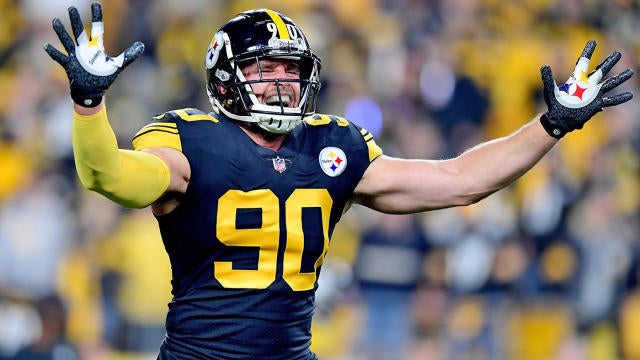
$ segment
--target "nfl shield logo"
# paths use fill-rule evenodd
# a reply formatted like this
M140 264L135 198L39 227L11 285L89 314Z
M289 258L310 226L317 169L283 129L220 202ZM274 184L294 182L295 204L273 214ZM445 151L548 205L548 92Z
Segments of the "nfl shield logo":
M285 159L277 157L272 159L273 163L274 169L280 173L283 173L286 169L286 164Z

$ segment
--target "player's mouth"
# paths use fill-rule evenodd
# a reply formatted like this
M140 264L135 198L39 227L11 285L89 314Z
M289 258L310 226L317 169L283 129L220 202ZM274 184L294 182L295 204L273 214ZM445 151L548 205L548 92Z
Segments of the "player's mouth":
M281 106L288 107L292 104L291 97L288 95L283 94L282 96L275 95L268 97L264 100L266 105L275 106Z

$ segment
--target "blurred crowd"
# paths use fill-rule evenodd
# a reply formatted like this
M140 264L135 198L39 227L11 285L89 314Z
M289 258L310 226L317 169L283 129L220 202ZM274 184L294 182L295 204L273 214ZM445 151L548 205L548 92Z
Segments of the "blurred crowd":
M535 168L507 188L474 205L413 215L383 215L354 206L336 229L320 280L312 347L323 360L467 359L478 360L592 360L640 359L640 100L635 100L597 115L581 130L567 135ZM341 115L371 131L387 155L415 158L450 158L481 141L509 134L544 109L539 67L550 63L559 84L569 76L583 47L590 38L598 42L592 69L614 49L624 54L612 74L632 67L637 75L621 87L639 96L640 0L273 0L259 1L245 0L103 0L106 51L114 56L138 39L146 44L145 54L122 73L107 95L107 107L121 147L129 149L131 136L155 115L174 108L195 107L207 111L210 107L205 93L203 59L212 34L232 15L253 7L268 7L287 14L303 28L323 62L320 112ZM127 210L81 188L76 177L71 146L72 110L66 75L41 49L48 42L60 47L50 21L57 16L68 26L67 6L76 5L86 20L90 19L89 1L0 0L0 355L0 359L48 359L125 360L153 359L163 335L164 318L170 296L170 266L150 210Z

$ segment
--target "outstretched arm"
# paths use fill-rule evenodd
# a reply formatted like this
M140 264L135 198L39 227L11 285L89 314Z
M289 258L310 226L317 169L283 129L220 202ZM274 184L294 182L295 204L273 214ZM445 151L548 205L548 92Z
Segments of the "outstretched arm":
M600 83L600 81L618 61L621 56L619 52L612 53L591 73L587 75L588 64L595 47L595 42L589 41L586 46L571 77L561 88L556 85L549 67L545 66L541 69L547 112L538 116L511 135L486 142L470 149L454 159L444 160L406 160L383 156L375 160L367 170L354 192L354 202L388 213L410 213L442 208L472 204L503 188L521 176L537 163L566 133L581 128L594 114L606 107L620 104L632 99L632 94L628 92L612 96L605 96L605 94L630 78L634 73L629 69Z
M472 204L503 188L525 173L547 153L558 141L547 134L537 118L510 135L483 143L466 151L456 158L445 160L408 160L381 156L370 165L355 191L355 202L383 212L392 213L411 213L435 209Z
M85 187L102 194L115 202L126 207L141 208L157 201L168 191L185 191L189 168L186 158L177 150L168 149L144 152L119 149L115 135L108 121L103 98L105 92L124 68L142 54L144 46L138 41L114 59L106 55L103 44L103 36L104 30L101 5L97 3L92 3L92 23L90 37L85 31L84 26L75 7L69 7L69 15L75 41L70 36L59 19L53 19L53 27L66 51L66 55L49 44L45 45L45 51L64 68L69 79L71 96L74 102L73 141L73 149L78 176Z

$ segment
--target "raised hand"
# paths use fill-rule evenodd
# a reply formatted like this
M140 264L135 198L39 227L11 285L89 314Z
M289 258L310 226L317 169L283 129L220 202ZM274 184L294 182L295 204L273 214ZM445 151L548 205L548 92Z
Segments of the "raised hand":
M103 43L104 26L102 18L102 8L100 3L94 2L91 7L92 13L92 21L90 37L86 32L78 11L74 6L68 9L70 21L75 41L71 37L60 20L56 17L52 23L53 27L68 55L66 55L51 45L46 43L44 49L54 61L58 62L65 70L70 82L70 91L73 101L81 106L92 107L99 105L105 92L124 68L140 56L144 50L144 45L140 42L136 42L115 58L110 57L106 54Z
M597 43L591 39L586 45L571 76L562 86L558 87L554 79L550 66L546 65L541 68L541 74L544 87L544 98L549 110L542 115L540 121L547 132L552 136L559 139L569 132L581 128L592 116L606 107L618 105L630 100L634 95L628 91L617 95L605 96L605 94L632 77L633 72L630 68L617 75L600 82L621 58L621 52L615 51L611 54L590 73L588 73L589 63Z

